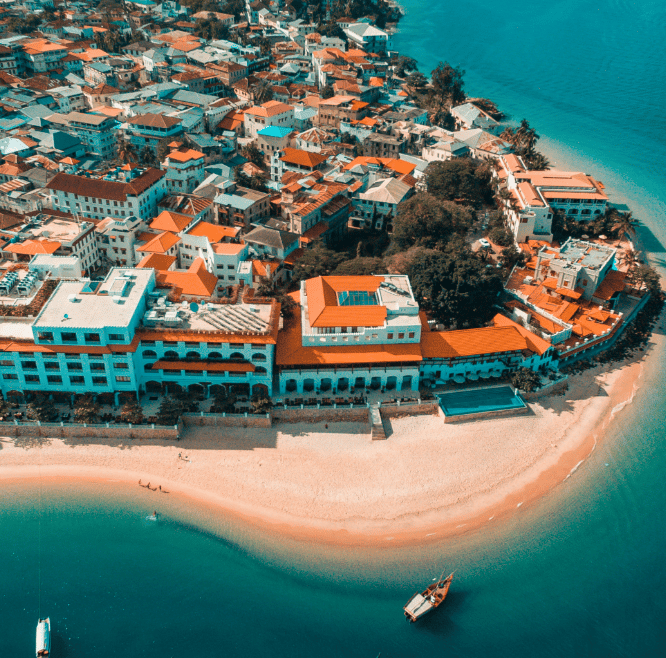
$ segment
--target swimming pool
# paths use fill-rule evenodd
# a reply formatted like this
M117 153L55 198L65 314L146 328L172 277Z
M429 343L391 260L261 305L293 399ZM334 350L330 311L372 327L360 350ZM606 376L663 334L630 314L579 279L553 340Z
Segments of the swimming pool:
M440 406L446 417L468 416L474 414L490 414L514 410L527 410L527 406L518 393L509 385L482 387L442 393L436 396Z

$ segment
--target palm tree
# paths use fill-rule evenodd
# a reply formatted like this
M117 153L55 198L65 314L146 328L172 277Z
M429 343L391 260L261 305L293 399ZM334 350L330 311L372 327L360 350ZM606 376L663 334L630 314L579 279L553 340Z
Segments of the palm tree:
M255 103L260 104L270 101L273 97L273 91L271 83L267 80L264 79L259 82L255 88L253 93L254 101Z
M153 166L157 163L157 159L154 150L147 145L140 153L139 157L142 163L148 166Z
M541 171L549 169L551 166L551 164L546 156L538 152L535 152L527 158L528 163L531 169L537 171Z
M118 141L118 157L120 161L126 163L133 162L137 160L137 153L135 145L121 136Z
M630 281L634 279L638 267L642 264L640 254L636 251L632 249L627 249L620 258L620 264L627 267L627 275Z
M619 236L620 240L626 235L635 235L636 231L640 224L639 220L633 218L631 211L628 211L624 213L617 213L614 224L612 225L611 230Z
M427 85L427 80L425 76L421 73L417 71L409 75L406 80L406 85L407 89L410 94L422 93L425 89Z

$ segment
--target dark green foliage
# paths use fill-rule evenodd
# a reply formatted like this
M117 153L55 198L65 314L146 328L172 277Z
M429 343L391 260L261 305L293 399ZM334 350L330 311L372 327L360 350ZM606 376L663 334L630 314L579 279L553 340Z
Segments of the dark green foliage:
M25 17L19 16L12 16L7 23L7 31L23 34L29 34L35 31L40 25L42 21L41 17L35 14L29 14Z
M494 305L502 288L502 284L495 268L489 268L469 250L462 241L457 241L442 253L430 251L420 252L412 261L409 272L412 288L421 308L447 327L460 328L471 326L482 326L495 314Z
M273 408L273 403L271 399L264 393L260 393L252 397L251 402L252 409L253 413L258 414L264 414L269 412Z
M466 72L458 67L453 67L447 62L441 63L431 72L431 82L434 97L442 104L449 108L464 102L465 98L463 77Z
M509 231L504 228L498 227L494 227L488 234L489 240L498 245L503 247L507 247L513 244L513 237Z
M462 201L474 206L478 206L492 199L491 177L488 165L468 158L458 158L442 162L431 162L426 169L426 181L428 192L433 195L442 199Z
M320 97L323 99L327 99L332 98L335 94L334 90L330 85L326 85L321 88L320 93Z
M347 259L347 254L334 251L326 247L321 240L317 240L311 248L306 249L304 253L295 264L294 271L293 281L297 283L302 280L319 276L323 276L331 274L341 263Z
M158 144L156 149L156 153L158 161L162 163L170 151L170 147L167 145L172 141L167 138L163 138Z
M408 56L401 55L395 60L394 67L395 67L394 71L397 76L403 78L408 72L412 72L417 70L417 64L416 60Z
M332 273L334 276L343 276L352 275L357 276L373 274L380 274L385 272L385 266L382 258L372 257L359 257L342 262ZM361 245L360 241L358 244Z
M207 40L223 40L229 38L229 30L227 26L220 21L213 17L213 18L198 19L195 25L194 34L197 36Z
M347 41L347 37L343 30L337 22L333 21L326 22L328 23L318 25L316 31L321 35L325 37L339 38L346 42Z
M645 286L648 291L653 295L657 295L661 293L660 277L656 270L648 265L644 264L641 264L636 267L634 275L637 281Z
M123 406L120 412L120 416L124 423L138 424L142 423L144 418L143 407L135 400L128 400Z
M541 380L539 374L527 368L521 368L511 376L511 382L514 387L525 392L531 392L540 386Z
M78 398L75 403L74 408L74 418L75 422L82 423L92 424L96 423L99 419L100 406L93 398L92 394L88 393Z
M508 269L512 269L516 265L520 266L524 265L527 260L525 252L515 246L515 244L511 244L511 245L503 249L500 255L500 260L503 266Z
M399 205L397 214L393 223L393 243L394 251L400 251L408 249L414 245L418 245L430 248L442 248L454 234L465 235L471 226L474 220L472 212L468 208L457 205L450 201L442 201L427 193L418 193Z
M44 422L55 421L58 417L58 411L52 400L49 399L48 395L38 393L32 401L27 406L27 416L32 420Z
M349 132L341 132L339 138L341 143L348 144L355 144L358 142L358 138L353 134Z
M236 395L232 393L228 393L221 389L215 396L212 404L210 410L211 413L234 413L235 409L235 403L237 399Z
M181 415L189 410L189 405L187 401L183 396L167 395L162 400L157 415L157 423L163 425L176 425Z
M579 238L586 234L589 238L596 238L602 235L623 239L626 234L633 235L640 224L632 215L631 212L622 212L611 206L607 208L603 214L595 216L595 219L580 219L576 216L567 216L559 210L554 210L552 229L554 239L561 242L565 241L568 237Z
M242 156L254 164L259 167L263 167L264 163L264 159L262 151L259 148L256 142L252 141L245 145L241 151Z

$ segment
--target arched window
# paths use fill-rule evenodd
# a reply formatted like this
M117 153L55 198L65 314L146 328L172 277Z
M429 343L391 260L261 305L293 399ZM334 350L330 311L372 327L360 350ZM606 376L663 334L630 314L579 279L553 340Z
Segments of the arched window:
M258 365L255 369L255 374L266 374L267 372L266 368L259 366Z
M218 352L210 352L208 355L208 359L215 360L221 360L222 358L221 354Z
M179 357L178 353L172 350L171 350L164 352L164 358L169 359L178 359Z
M144 350L141 356L145 359L151 358L155 358L157 355L155 351L151 350Z
M256 353L252 355L252 360L254 361L258 361L265 362L266 360L266 355L261 353Z
M245 358L243 354L241 353L235 352L231 354L229 358L231 359L242 360Z
M199 359L200 357L199 353L193 351L189 351L186 355L186 358L191 359Z

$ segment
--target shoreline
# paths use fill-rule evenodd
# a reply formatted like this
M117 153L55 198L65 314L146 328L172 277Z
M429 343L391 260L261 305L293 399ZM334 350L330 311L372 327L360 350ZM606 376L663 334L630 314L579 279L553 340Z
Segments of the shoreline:
M455 427L444 440L453 444L442 448L441 437L430 438L435 424L414 440L427 443L423 452L413 456L414 425L436 417L412 417L395 421L395 433L387 441L371 443L368 435L359 435L349 423L325 432L322 425L295 425L282 434L283 424L272 430L277 438L275 447L239 445L239 431L226 439L211 439L201 429L193 430L177 443L156 445L140 440L129 441L127 450L119 450L117 442L97 440L86 445L85 440L42 439L28 449L13 445L13 439L2 439L0 482L23 483L40 478L42 482L119 482L137 487L138 479L169 490L169 500L202 507L268 534L308 543L375 548L390 548L435 542L473 532L504 519L536 502L563 484L593 453L615 415L632 401L648 361L645 355L603 374L599 366L573 378L571 396L593 393L587 398L568 400L568 395L548 397L531 403L534 413L530 416L477 422ZM439 458L463 461L468 468L458 469L452 482L438 476L424 484L417 479L412 489L399 480L432 469L433 462ZM368 459L379 464L397 460L397 471L357 487L356 477ZM504 459L497 459L493 448L473 462L468 461L495 429L491 442L502 441L504 455L515 443L521 445ZM315 488L292 480L308 480L308 465L315 471ZM345 469L336 471L344 451L350 457ZM192 459L193 466L177 459L179 451ZM155 501L164 504L167 500L157 492ZM325 445L322 439L338 444L337 449ZM453 426L441 424L442 436ZM223 443L211 449L210 440ZM281 472L281 477L271 476L270 471ZM525 449L531 450L525 462Z

